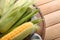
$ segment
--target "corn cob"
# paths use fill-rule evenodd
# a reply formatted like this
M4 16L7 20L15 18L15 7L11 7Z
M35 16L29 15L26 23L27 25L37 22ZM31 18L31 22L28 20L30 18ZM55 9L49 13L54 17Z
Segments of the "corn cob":
M11 31L18 26L22 24L22 23L30 18L39 11L38 9L34 9L33 12L32 12L28 15L17 22L7 33Z
M26 16L30 13L31 13L32 9L29 7L26 11L22 17L23 18ZM0 37L7 34L8 33L13 30L13 28L12 28L13 26L8 30L8 31L2 34L1 35ZM21 19L20 17L19 21ZM17 22L14 24L15 25ZM11 30L11 29L12 29L12 30Z
M31 34L33 29L35 32L37 27L33 26L34 24L32 22L28 22L26 23L25 23L20 26L16 28L12 31L6 35L1 38L0 40L22 40L30 34Z
M27 1L23 6L20 7L22 8L19 7L13 10L12 9L12 13L10 12L9 12L5 15L4 15L0 21L0 32L2 33L6 33L4 32L8 31L9 27L10 29L12 25L20 18L21 18L21 16L25 13L26 9L30 6L32 2Z
M21 13L18 14L18 12L16 11L10 15L10 12L8 16L7 15L5 16L0 20L0 31L1 33L6 32L19 19L19 17L21 17L26 9L26 7L25 10L23 10ZM21 9L22 10L23 8ZM18 15L21 15L21 16ZM16 12L17 12L17 13ZM21 14L22 13L22 14ZM7 16L7 17L6 17Z

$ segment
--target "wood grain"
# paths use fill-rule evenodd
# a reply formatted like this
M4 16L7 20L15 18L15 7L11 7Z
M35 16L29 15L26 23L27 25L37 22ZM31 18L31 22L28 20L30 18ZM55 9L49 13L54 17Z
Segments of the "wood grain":
M57 37L60 37L60 30L59 32L60 28L60 0L36 0L36 3L35 4L37 5L44 16L46 25L46 31L45 36L45 40L56 40L60 40L60 38ZM58 39L56 39L56 38L57 38Z
M39 6L40 9L43 14L43 15L53 12L57 10L60 10L60 0L57 0L53 1L49 3L42 5Z
M45 4L49 2L53 1L55 0L35 0L35 4L38 6Z
M60 37L60 23L57 24L53 26L49 26L51 27L46 28L45 40L50 40Z
M54 39L56 40L60 40L60 38L56 38L58 39Z
M47 27L51 26L60 22L60 10L55 12L54 12L44 16L46 24L46 28Z

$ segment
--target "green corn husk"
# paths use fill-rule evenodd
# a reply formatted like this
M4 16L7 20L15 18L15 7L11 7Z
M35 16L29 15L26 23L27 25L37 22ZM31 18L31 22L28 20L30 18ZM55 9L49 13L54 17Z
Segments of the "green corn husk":
M15 4L13 3L17 0L0 0L0 16L4 16L2 15L6 13L5 12L9 9L10 5Z
M29 19L40 10L36 9L34 9L30 14L20 20L14 25L15 27L20 25L24 22Z
M12 25L24 14L26 10L29 6L30 5L32 4L32 1L28 0L24 5L15 9L10 12L10 11L5 14L0 21L0 32L2 33L6 32L9 28L11 28Z
M5 2L4 11L2 15L2 17L5 13L6 12L7 12L12 5L14 5L16 0L6 0Z
M30 8L27 8L27 9L23 16L21 17L23 18L30 14L32 12L32 8L28 7Z
M8 32L12 31L12 30L23 23L28 20L35 14L39 11L38 9L34 9L30 14L20 20L11 28L10 27L10 31L9 29Z

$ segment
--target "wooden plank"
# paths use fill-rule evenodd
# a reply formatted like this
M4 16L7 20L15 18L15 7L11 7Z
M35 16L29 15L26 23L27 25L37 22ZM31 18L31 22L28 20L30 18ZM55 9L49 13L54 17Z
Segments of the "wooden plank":
M53 26L49 26L51 27L46 28L45 40L50 40L60 37L60 23Z
M49 3L39 6L40 9L43 14L43 15L53 12L57 10L60 10L60 0L56 0L54 1L53 1Z
M55 12L54 12L44 16L46 24L46 28L47 27L51 26L60 22L60 10Z
M60 40L60 38L56 38L58 39L54 39L56 40Z
M52 1L55 1L53 0L35 0L35 4L39 6L40 5L42 5Z

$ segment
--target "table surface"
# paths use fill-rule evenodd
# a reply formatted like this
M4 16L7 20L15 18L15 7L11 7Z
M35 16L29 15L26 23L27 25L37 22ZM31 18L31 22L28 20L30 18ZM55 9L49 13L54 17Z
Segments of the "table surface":
M44 18L45 18L46 26L45 36L45 40L60 40L60 30L59 32L60 28L60 0L35 0L35 3L43 14Z

